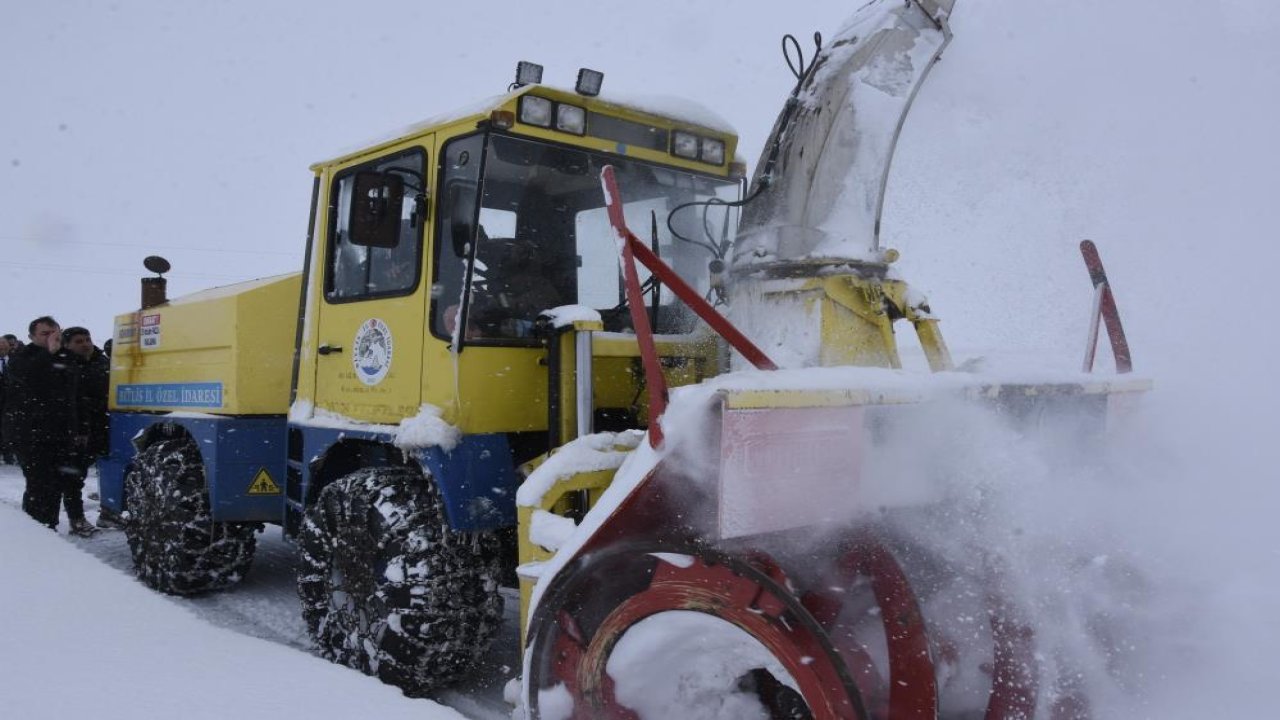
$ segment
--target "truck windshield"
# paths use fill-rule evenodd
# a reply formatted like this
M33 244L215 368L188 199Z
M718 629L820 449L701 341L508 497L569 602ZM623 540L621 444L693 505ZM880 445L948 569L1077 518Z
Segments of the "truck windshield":
M438 336L454 335L466 271L466 243L457 241L460 224L476 247L470 286L467 341L518 341L533 337L534 321L541 311L564 305L584 305L600 311L607 331L629 331L632 325L624 300L618 244L608 223L599 176L604 165L614 165L629 227L644 241L655 243L660 255L690 284L708 293L712 248L730 240L738 222L737 210L723 205L698 205L680 210L672 218L675 235L668 229L668 216L675 207L692 202L737 200L740 190L735 181L507 136L491 136L484 159L479 208L454 202L442 209L432 326ZM696 318L668 291L660 290L655 327L659 333L681 333L693 330ZM450 186L450 170L466 165L467 147L475 158L479 136L452 143L445 151L445 194L460 192ZM458 177L455 184L475 190L474 179ZM463 217L445 217L470 212L478 221L478 227ZM648 274L640 267L642 282Z

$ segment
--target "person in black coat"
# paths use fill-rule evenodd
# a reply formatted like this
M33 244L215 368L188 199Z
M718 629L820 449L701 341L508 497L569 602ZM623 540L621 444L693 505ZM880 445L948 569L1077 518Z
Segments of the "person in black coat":
M78 474L75 480L65 484L63 490L63 503L70 518L84 518L82 492L88 470L99 458L105 456L108 450L108 401L110 362L107 356L94 345L89 331L82 327L72 327L63 331L63 348L60 355L78 369L77 405L76 412L83 439L78 441L74 458ZM73 519L73 533L84 535L90 534L83 523L78 525ZM99 522L99 527L111 525Z
M75 482L79 474L75 464L77 446L87 447L88 431L79 418L77 398L79 377L78 368L64 356L57 355L61 349L61 328L53 318L45 316L30 322L29 330L30 342L11 356L5 380L5 404L3 414L3 434L16 454L26 480L22 509L39 522L55 529L58 525L62 497L66 486ZM69 513L73 531L79 526L93 528L85 521L82 512L79 518Z
M88 431L84 452L90 462L107 454L108 430L108 401L110 362L108 356L100 349L94 345L89 331L82 327L73 327L63 331L63 352L78 369L78 381L77 410L81 427Z

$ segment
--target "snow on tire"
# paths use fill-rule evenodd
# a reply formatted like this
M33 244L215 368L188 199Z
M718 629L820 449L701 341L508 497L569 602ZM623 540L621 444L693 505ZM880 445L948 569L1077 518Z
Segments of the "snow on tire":
M432 481L410 467L377 467L358 470L325 487L303 522L299 539L302 560L297 582L304 615L311 637L325 657L400 687L409 696L420 696L464 677L480 659L502 624L502 598L497 589L500 572L498 541L491 533L459 533L449 529L438 490Z
M256 545L257 523L213 523L199 448L191 438L170 438L154 443L139 453L125 479L126 533L137 576L147 585L163 592L178 595L190 595L223 589L239 582L249 570Z

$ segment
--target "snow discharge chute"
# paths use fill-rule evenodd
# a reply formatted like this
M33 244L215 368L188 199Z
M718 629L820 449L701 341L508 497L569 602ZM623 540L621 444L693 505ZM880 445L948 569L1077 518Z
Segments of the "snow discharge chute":
M745 209L733 257L738 271L821 260L878 260L880 215L892 156L904 119L922 82L952 36L947 23L955 0L909 0L905 2L873 1L858 11L803 72L798 87L776 123L757 168L752 191L760 193Z

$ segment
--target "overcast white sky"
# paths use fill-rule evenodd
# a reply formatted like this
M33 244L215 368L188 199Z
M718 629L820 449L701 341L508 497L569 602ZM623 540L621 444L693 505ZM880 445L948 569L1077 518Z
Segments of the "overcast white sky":
M310 190L309 163L398 127L504 91L520 58L545 63L548 83L569 84L581 65L604 70L606 91L629 96L657 93L698 99L739 128L744 155L752 164L792 81L778 50L781 33L832 32L861 0L711 2L650 0L641 4L571 0L533 5L502 0L478 4L385 0L364 3L118 0L9 4L0 31L0 328L23 334L31 317L52 312L64 325L85 324L104 340L113 316L136 306L142 257L156 252L171 259L170 295L299 268ZM1092 235L1112 262L1213 249L1218 260L1273 249L1279 210L1267 191L1277 156L1277 11L1263 0L1087 0L1052 4L960 0L953 23L958 38L925 88L904 134L887 201L884 239L903 250L907 276L932 293L953 335L1042 347L1077 341L1081 312L1064 299L1080 299L1076 240ZM1128 281L1129 291L1186 293L1182 280L1156 273Z

